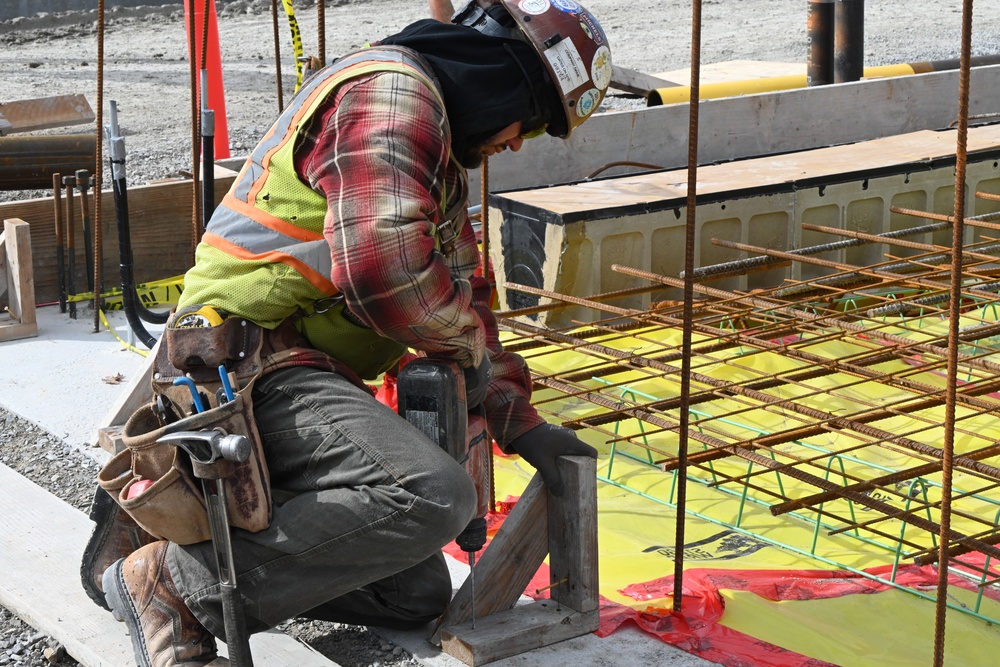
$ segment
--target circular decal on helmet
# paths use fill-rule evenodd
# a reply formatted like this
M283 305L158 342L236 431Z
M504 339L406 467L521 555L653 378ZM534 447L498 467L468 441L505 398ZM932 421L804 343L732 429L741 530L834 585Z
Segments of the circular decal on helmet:
M589 116L596 108L601 98L600 92L596 89L591 89L584 92L580 97L578 102L575 107L577 115L582 118Z
M606 46L600 46L596 52L592 61L591 72L592 80L597 87L602 90L606 89L609 85L612 77L611 56L610 49Z
M578 13L583 10L581 6L576 0L550 0L553 6L564 12L571 13Z
M527 14L536 15L544 14L550 7L549 0L521 0L518 6L521 10Z
M603 31L598 22L587 11L583 11L580 15L581 27L585 33L589 37L598 45L603 44L605 40Z

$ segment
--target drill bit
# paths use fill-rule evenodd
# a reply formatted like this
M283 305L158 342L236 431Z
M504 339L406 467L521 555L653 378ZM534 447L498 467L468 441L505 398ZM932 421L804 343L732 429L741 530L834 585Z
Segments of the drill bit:
M468 551L468 559L470 567L471 593L471 597L472 603L471 607L472 615L472 629L475 630L476 626L476 580L474 566L475 568L475 551Z

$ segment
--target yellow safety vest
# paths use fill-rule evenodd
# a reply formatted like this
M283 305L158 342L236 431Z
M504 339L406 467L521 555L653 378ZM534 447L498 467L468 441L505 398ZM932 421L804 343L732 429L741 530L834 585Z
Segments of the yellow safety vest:
M294 169L293 150L299 129L308 125L317 108L345 81L377 72L395 72L415 77L433 90L444 108L440 92L428 67L413 51L398 47L375 47L349 55L318 72L306 82L250 156L217 210L196 251L196 263L187 273L179 307L191 304L209 304L272 329L294 315L296 325L313 346L344 362L361 377L370 380L396 363L406 347L346 318L345 307L336 286L331 282L331 253L322 231L328 204L323 196L301 181ZM441 202L443 225L452 225L464 207L464 202L445 212L446 193Z

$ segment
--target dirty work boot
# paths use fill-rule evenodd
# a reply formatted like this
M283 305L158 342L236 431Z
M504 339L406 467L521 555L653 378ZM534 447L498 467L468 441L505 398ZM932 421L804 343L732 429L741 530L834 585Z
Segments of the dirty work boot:
M142 547L127 557L114 563L104 574L103 584L108 604L116 619L125 622L132 640L137 667L224 667L230 665L227 659L217 657L215 639L188 610L175 587L166 564L167 541L157 541Z
M139 548L157 539L145 531L132 519L104 489L97 487L90 511L90 517L96 525L84 550L81 566L81 580L84 590L95 603L104 608L108 608L104 593L102 581L103 574L112 563L127 556Z

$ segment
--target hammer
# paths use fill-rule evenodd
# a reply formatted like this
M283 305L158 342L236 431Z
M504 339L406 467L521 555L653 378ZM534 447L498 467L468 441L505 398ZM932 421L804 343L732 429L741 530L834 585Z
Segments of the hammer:
M253 667L245 619L244 608L237 595L237 579L229 525L225 479L233 474L233 464L246 462L250 457L252 446L248 438L242 435L226 434L218 429L197 431L180 431L162 436L156 442L178 446L190 456L194 475L201 480L219 576L226 642L232 667ZM214 488L208 483L214 480Z

